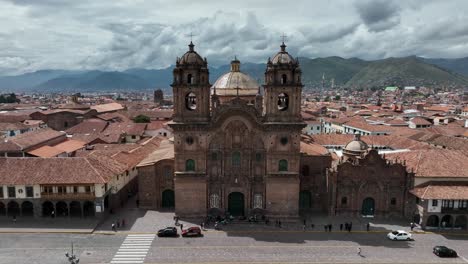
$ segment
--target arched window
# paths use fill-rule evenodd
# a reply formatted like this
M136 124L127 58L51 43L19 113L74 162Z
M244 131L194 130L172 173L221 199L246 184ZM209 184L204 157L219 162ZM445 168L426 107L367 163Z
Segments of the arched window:
M172 179L172 175L173 175L172 171L172 167L169 165L167 165L163 167L163 174L164 178L168 180L171 179Z
M341 200L341 205L347 205L347 197L342 197Z
M219 208L220 206L220 199L218 194L211 194L210 197L210 208Z
M195 161L191 159L187 159L189 160L186 160L185 170L188 171L195 171Z
M287 160L283 160L285 159L279 161L279 171L281 172L288 171L288 164Z
M193 80L192 74L188 74L187 77L187 82L188 84L192 84Z
M195 110L197 107L197 99L195 93L191 92L187 94L185 100L186 108L191 111Z
M287 110L289 105L289 98L287 94L286 93L282 93L278 95L278 102L277 104L278 110L283 111Z
M287 75L285 74L283 74L281 78L281 84L286 84L287 82Z
M232 165L235 166L240 166L241 164L241 156L240 152L236 151L234 153L233 151L232 158Z

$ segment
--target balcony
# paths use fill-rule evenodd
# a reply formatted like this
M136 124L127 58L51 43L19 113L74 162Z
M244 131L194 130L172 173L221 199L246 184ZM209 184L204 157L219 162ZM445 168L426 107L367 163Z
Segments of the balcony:
M94 200L95 198L95 194L94 192L82 193L46 193L42 192L41 194L41 198L43 199L52 200Z
M441 209L441 213L448 214L468 214L468 208L458 208L446 207L442 207Z

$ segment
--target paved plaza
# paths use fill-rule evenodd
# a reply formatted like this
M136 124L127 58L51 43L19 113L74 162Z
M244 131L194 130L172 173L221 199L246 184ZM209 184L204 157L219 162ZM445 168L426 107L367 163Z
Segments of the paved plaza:
M43 219L35 220L19 218L17 224L2 218L0 230L0 264L42 263L57 264L67 263L64 253L71 251L71 243L74 243L74 252L80 259L80 263L100 264L105 263L228 263L468 263L468 234L442 230L437 233L426 233L416 228L413 233L414 241L389 241L385 236L390 230L399 229L409 230L409 224L403 220L390 220L383 219L330 217L322 215L315 215L307 218L305 231L303 225L303 219L296 222L283 222L281 228L275 225L274 218L269 224L238 221L221 226L221 230L214 230L212 225L207 226L202 238L159 238L154 235L158 229L174 225L174 212L160 212L136 208L134 201L130 201L125 207L117 211L100 224L95 223L91 220L69 219ZM460 257L455 259L441 259L432 254L432 248L436 245L446 245L458 251ZM353 222L353 232L340 231L339 225L345 222ZM111 230L111 224L124 219L126 223L124 227L118 227L116 232ZM200 224L199 220L181 221L185 228ZM324 225L333 224L332 232L325 232ZM370 226L370 231L365 230L368 222ZM362 251L361 256L357 254L359 247Z

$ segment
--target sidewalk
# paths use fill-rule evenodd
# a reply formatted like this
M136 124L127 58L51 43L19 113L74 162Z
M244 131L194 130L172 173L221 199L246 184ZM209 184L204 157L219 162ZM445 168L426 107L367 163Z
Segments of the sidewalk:
M99 219L89 218L44 218L22 217L18 217L15 223L11 217L0 217L0 233L76 233L89 234L93 232L98 223Z

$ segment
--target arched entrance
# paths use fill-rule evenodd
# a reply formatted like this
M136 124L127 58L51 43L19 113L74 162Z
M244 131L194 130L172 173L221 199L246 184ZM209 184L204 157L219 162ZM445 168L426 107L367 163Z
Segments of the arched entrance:
M162 208L174 208L175 206L175 197L174 192L173 190L167 189L162 192Z
M364 199L362 205L362 212L361 210L362 215L369 216L373 216L375 212L375 201L373 198L369 197L368 197Z
M76 201L72 201L70 204L70 216L73 217L81 217L81 206L80 202Z
M312 206L312 199L311 192L306 190L304 190L299 193L299 209L310 209Z
M89 201L85 201L83 205L83 213L84 217L91 217L95 216L95 206L94 202Z
M460 215L456 217L455 223L454 227L456 228L467 229L467 217L464 215Z
M8 215L11 216L18 216L20 213L20 208L18 203L14 201L10 201L7 205L8 211Z
M439 217L436 215L430 215L427 220L426 222L426 226L429 227L438 227L439 225Z
M441 222L441 227L445 228L449 228L453 227L453 217L450 215L446 215L442 217Z
M68 216L68 205L64 201L60 201L56 203L56 216L59 217L64 217Z
M0 202L0 216L2 216L6 215L6 208L4 204L5 203Z
M54 206L52 202L48 201L47 201L42 204L42 216L51 216L51 215L54 210Z
M232 192L234 193L230 193L228 197L228 210L231 215L236 216L244 216L244 196L242 193L238 192Z
M24 201L26 202L23 202L21 208L22 212L22 216L33 216L34 214L34 207L32 203L33 202L28 201Z

